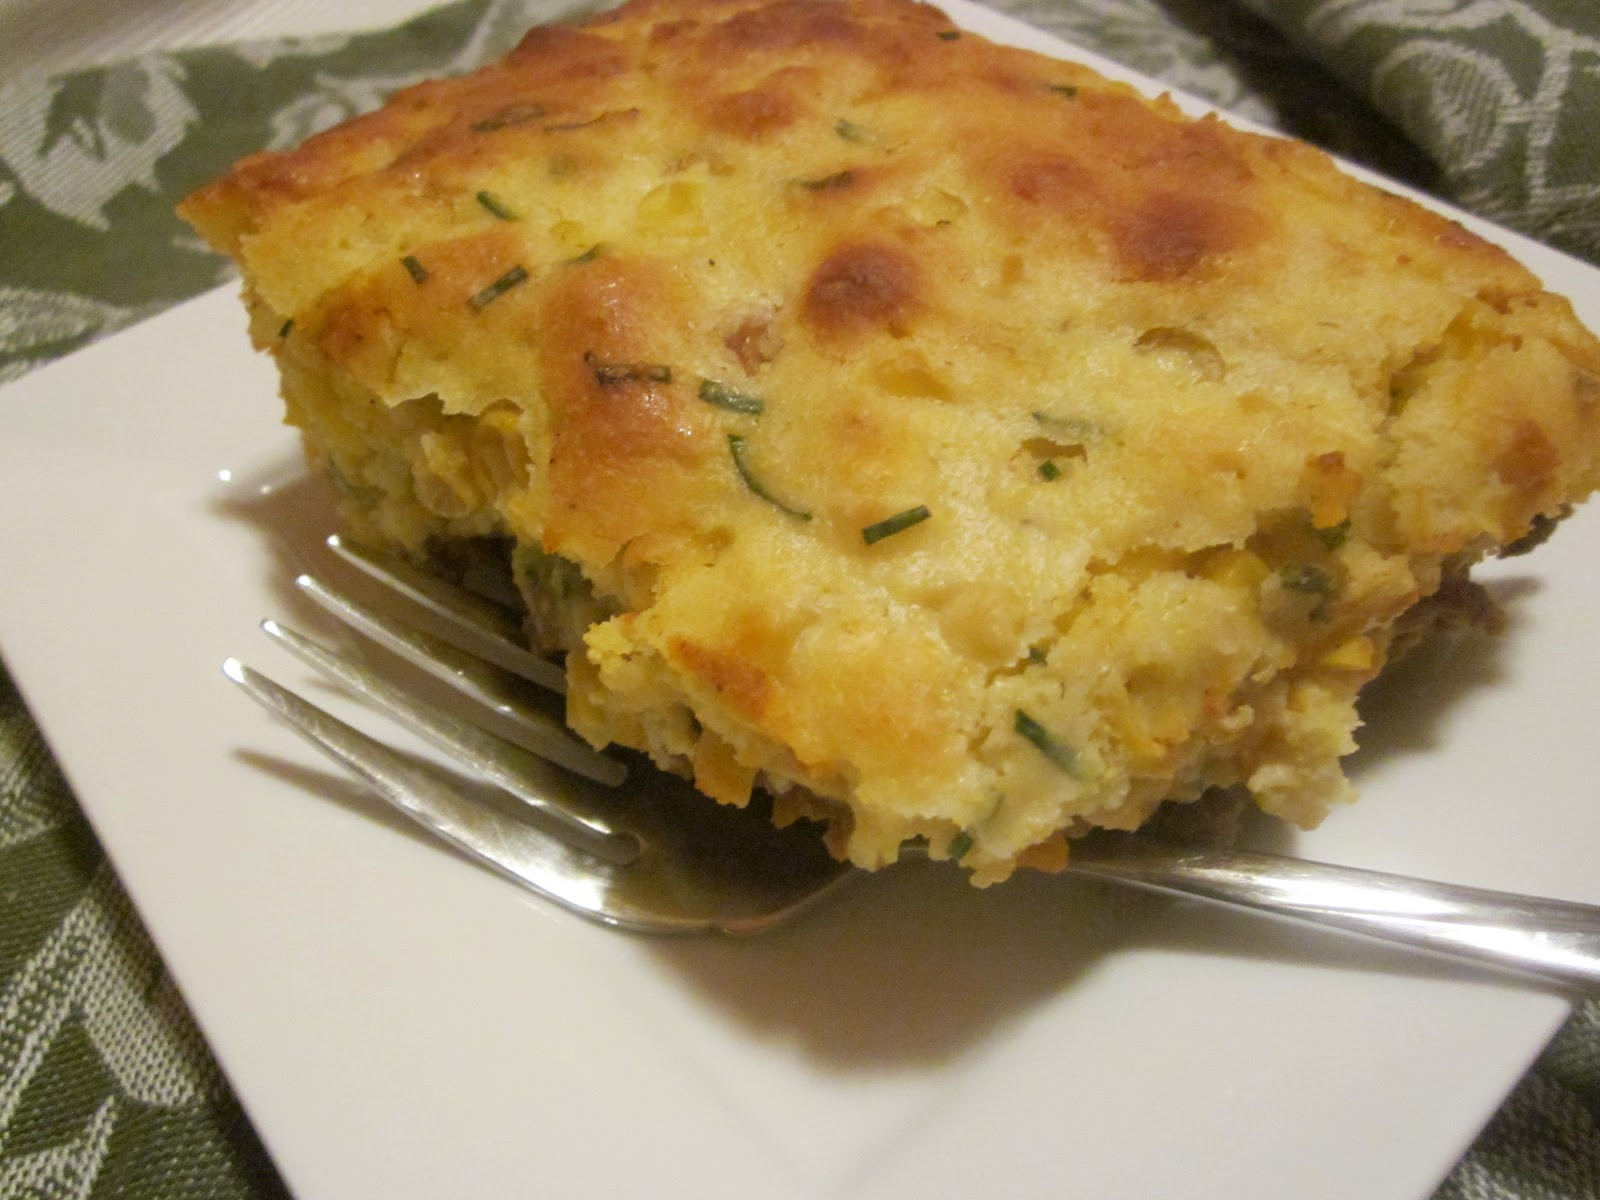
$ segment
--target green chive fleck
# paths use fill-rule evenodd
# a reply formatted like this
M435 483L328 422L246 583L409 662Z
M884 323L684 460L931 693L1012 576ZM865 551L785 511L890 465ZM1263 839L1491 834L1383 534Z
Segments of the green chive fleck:
M1057 739L1054 735L1034 718L1022 709L1017 709L1014 718L1015 731L1034 746L1050 762L1065 773L1076 778L1081 778L1081 768L1078 755L1073 749Z
M476 132L492 132L524 123L544 115L546 110L540 105L533 103L512 104L488 118L476 122L470 127Z
M285 319L278 332L279 339L284 339L288 337L292 330L294 325L294 318Z
M415 256L407 255L400 260L402 265L417 284L423 284L430 278L430 274Z
M529 277L526 269L519 265L512 268L470 298L468 302L472 311L480 311L504 294L525 282Z
M959 860L972 850L976 840L969 831L964 830L957 833L950 841L947 848L947 854L953 860Z
M1046 459L1040 463L1037 469L1038 476L1044 481L1052 482L1061 478L1063 473L1059 465L1052 459Z
M790 506L774 496L754 475L747 462L746 437L732 433L728 437L728 443L733 461L740 477L750 492L772 504L784 513L802 520L810 520L812 516L811 512Z
M669 364L641 362L609 362L600 360L590 351L583 356L593 372L596 382L605 387L617 386L625 383L640 382L671 383L673 376L672 370Z
M950 41L959 40L962 33L958 30L942 30L936 35L942 40Z
M1058 85L1054 84L1049 86L1049 90L1056 94L1068 99L1076 98L1079 93L1079 88L1074 85Z
M703 379L699 387L698 395L701 400L714 406L730 411L758 417L764 410L764 402L760 397L736 390L721 382L709 379Z
M863 144L871 142L874 136L871 130L864 126L847 119L842 118L836 122L835 131L840 137L847 141L858 144Z
M1328 550L1333 551L1338 549L1344 544L1348 537L1351 520L1347 519L1330 527L1313 529L1314 534L1317 538Z
M918 505L902 511L862 529L862 536L865 544L871 545L893 535L901 532L928 519L932 514L926 505Z
M487 211L496 218L505 221L514 221L518 219L516 215L488 191L479 191L476 195L477 202Z
M591 262L597 259L602 251L602 243L596 243L584 252L568 260L571 265L579 265Z
M816 191L828 191L848 187L854 182L854 173L849 168L826 176L810 179L798 180L799 186L807 190Z
M1060 440L1081 443L1092 441L1101 435L1101 431L1095 422L1081 417L1071 416L1063 416L1036 410L1031 415L1044 433Z
M545 133L575 131L597 124L612 115L611 113L602 113L594 117L546 125L542 129Z

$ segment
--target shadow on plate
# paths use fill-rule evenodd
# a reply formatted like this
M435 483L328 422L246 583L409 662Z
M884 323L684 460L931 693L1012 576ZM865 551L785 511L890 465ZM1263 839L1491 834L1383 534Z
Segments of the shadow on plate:
M268 591L286 611L260 614L285 617L318 612L315 605L305 599L294 585L295 576L310 570L323 570L337 562L323 543L337 530L336 504L331 483L310 474L297 454L258 469L247 476L234 477L223 483L213 504L214 512L258 530L269 560L262 579Z
M1020 873L1003 885L974 890L959 870L944 864L912 862L862 878L795 922L748 941L711 937L640 939L650 958L707 1004L759 1036L794 1042L816 1062L841 1070L944 1064L1088 977L1114 955L1154 953L1441 978L1496 978L1438 959L1292 923L1077 877ZM1536 585L1516 578L1488 585L1509 618L1501 637L1467 632L1433 636L1389 668L1362 698L1365 726L1350 767L1355 778L1393 756L1436 752L1451 708L1503 678L1504 639L1517 634L1517 601ZM299 572L339 570L322 543L333 525L331 490L293 459L278 468L230 484L217 501L220 512L259 528L272 556L266 584L283 618L317 629L326 619L295 588ZM378 821L381 826L452 853L345 778L241 750L252 765ZM1251 810L1241 833L1243 844L1276 853L1297 853L1297 831Z
M1357 732L1358 751L1346 761L1347 772L1359 789L1362 775L1394 757L1437 752L1444 746L1443 732L1453 711L1477 692L1503 684L1511 646L1520 631L1522 605L1541 585L1532 576L1488 580L1483 586L1504 615L1504 629L1494 633L1472 627L1431 634L1392 663L1363 691L1359 704L1363 725Z
M755 1034L795 1039L820 1061L849 1069L943 1063L1083 979L1114 956L1151 953L1504 986L1508 976L1428 954L1290 921L1081 878L1020 873L1004 884L979 892L947 865L908 863L865 879L795 925L751 942L658 943L654 948L662 965ZM1346 763L1354 782L1392 758L1440 752L1452 711L1480 691L1504 683L1511 642L1519 631L1519 603L1537 587L1536 580L1513 577L1485 585L1507 616L1500 634L1469 630L1435 634L1390 666L1362 697L1361 749ZM1303 853L1299 831L1250 807L1243 816L1238 844L1288 856Z
M1158 956L1174 964L1166 980L1204 979L1192 970L1196 960L1504 986L1508 977L1419 952L1199 901L1157 895L1087 878L1020 874L1003 885L976 892L955 871L940 864L905 864L860 881L793 925L748 941L700 939L648 943L656 964L752 1038L788 1042L824 1069L849 1073L946 1066L1125 956ZM1262 975L1263 987L1283 981Z

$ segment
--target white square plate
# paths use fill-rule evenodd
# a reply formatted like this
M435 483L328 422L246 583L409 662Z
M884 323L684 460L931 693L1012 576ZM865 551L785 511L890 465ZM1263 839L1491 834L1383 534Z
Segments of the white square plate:
M250 352L233 296L208 295L19 381L0 395L0 646L124 882L292 1189L319 1200L453 1196L821 1198L1037 1197L1417 1200L1437 1183L1568 1011L1560 997L1398 952L1064 878L1023 878L981 893L939 868L894 870L871 880L795 927L753 942L646 940L596 929L469 865L386 817L222 678L220 660L235 653L320 696L255 630L263 615L305 619L288 581L317 556L329 509L281 425L271 366ZM1364 799L1293 844L1305 856L1600 903L1600 818L1589 739L1600 721L1600 637L1589 614L1600 571L1600 511L1589 509L1535 555L1486 569L1511 618L1503 639L1413 658L1376 691L1355 775ZM1509 235L1495 235L1600 327L1600 272ZM990 12L952 2L962 23L1010 41L1086 57Z

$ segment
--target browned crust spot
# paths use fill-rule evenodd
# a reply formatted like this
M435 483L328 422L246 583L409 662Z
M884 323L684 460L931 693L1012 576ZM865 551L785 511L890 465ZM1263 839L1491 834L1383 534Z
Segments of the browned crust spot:
M708 105L705 121L710 128L745 140L758 141L791 125L802 112L794 100L784 92L758 88L719 96Z
M1561 455L1539 424L1530 420L1519 421L1509 439L1496 457L1494 465L1497 476L1511 488L1529 495L1537 494L1547 486L1561 465Z
M537 321L543 348L543 388L550 411L550 514L545 536L551 550L602 562L629 540L661 522L660 496L687 498L706 485L695 478L707 446L707 419L684 381L655 372L673 365L664 359L658 332L671 324L663 315L678 309L668 285L644 264L602 259L566 273L543 297Z
M920 278L916 261L904 251L884 243L847 244L834 250L817 266L806 287L802 309L805 321L821 336L832 339L884 330L901 337L919 304Z
M669 644L671 657L691 675L712 690L720 698L743 714L756 718L761 716L767 708L772 688L769 676L745 657L694 641L685 637L676 637Z

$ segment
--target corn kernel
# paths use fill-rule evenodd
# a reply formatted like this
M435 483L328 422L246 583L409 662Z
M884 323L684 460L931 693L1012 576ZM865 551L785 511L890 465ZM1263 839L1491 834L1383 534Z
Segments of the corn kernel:
M1363 671L1370 670L1376 663L1376 648L1370 637L1362 635L1347 640L1334 648L1322 657L1320 664L1331 669Z
M643 231L669 236L702 236L708 231L701 203L701 189L698 184L680 179L653 187L638 203L639 226Z
M1205 578L1229 588L1248 591L1260 588L1272 571L1263 560L1251 551L1240 548L1229 547L1210 553L1202 568Z

